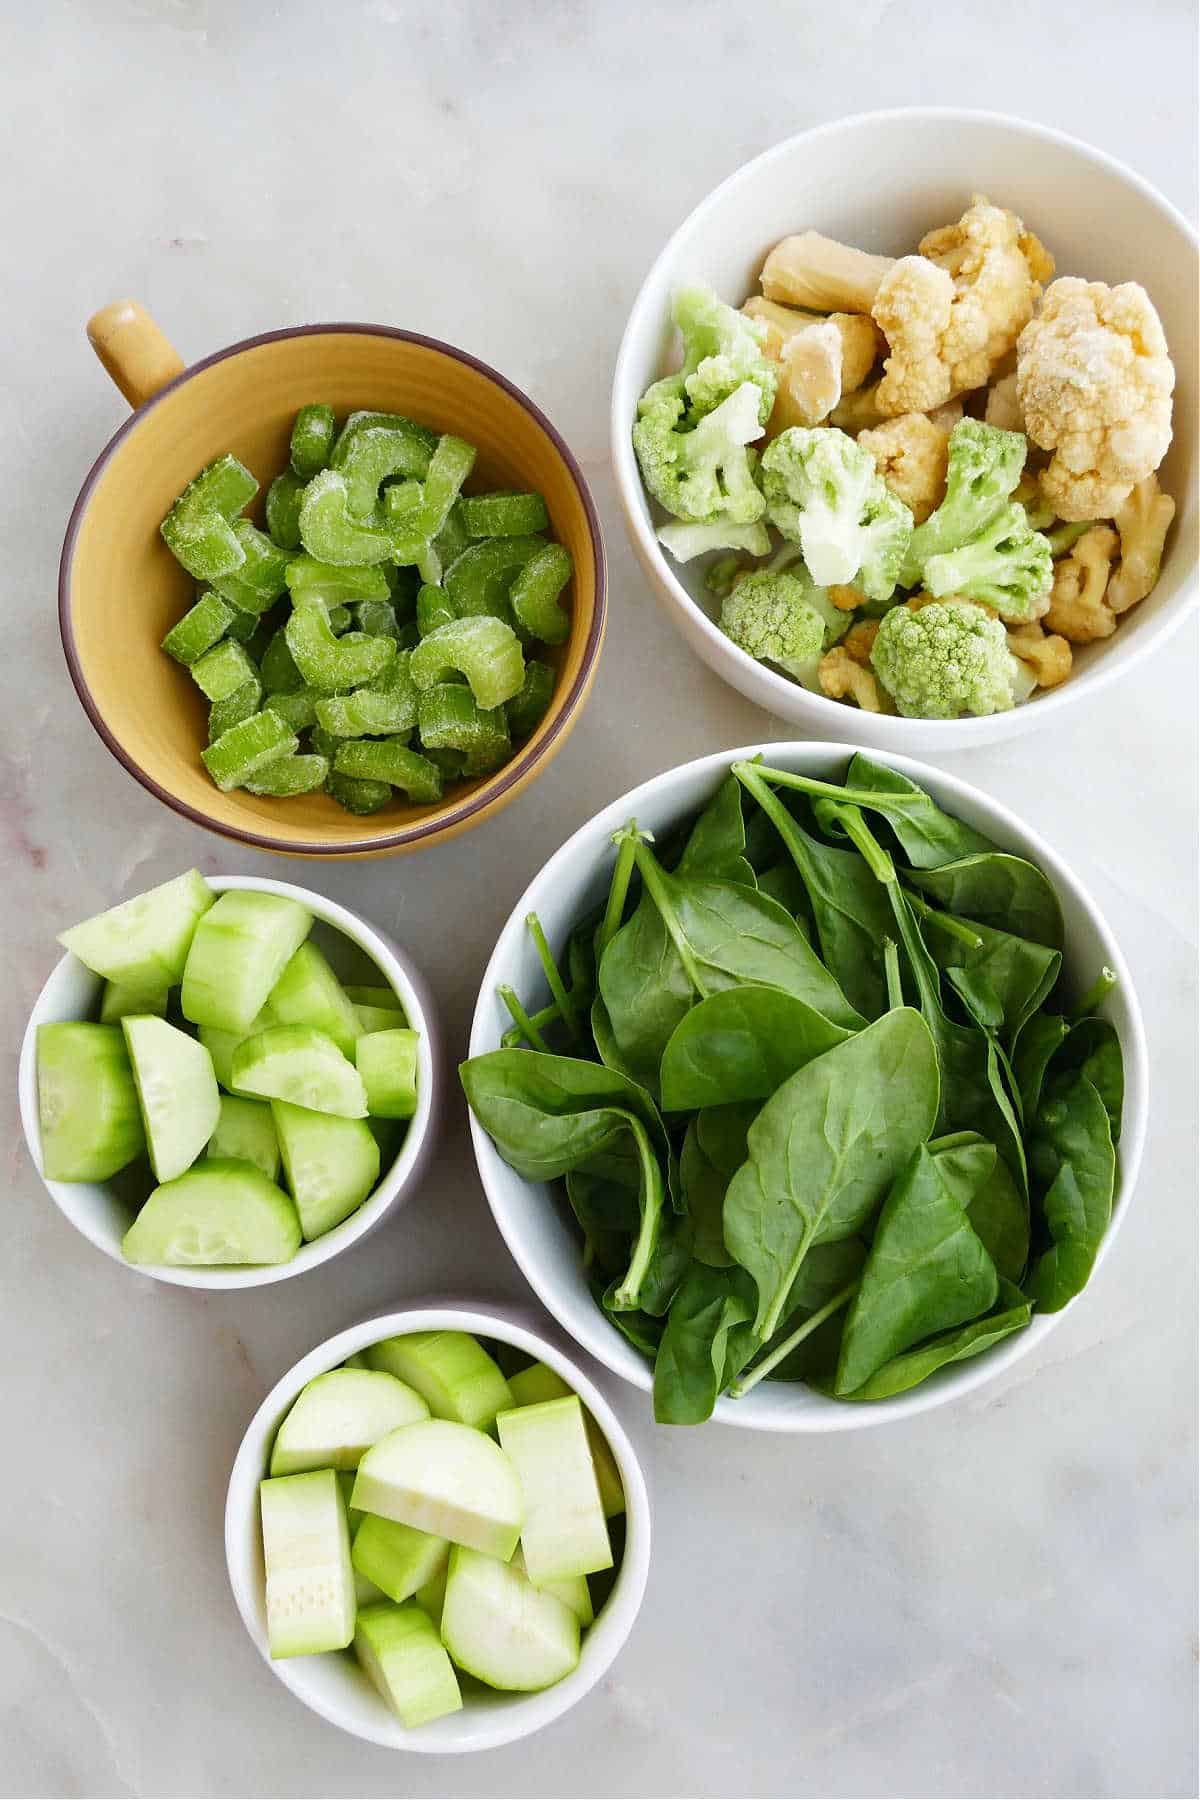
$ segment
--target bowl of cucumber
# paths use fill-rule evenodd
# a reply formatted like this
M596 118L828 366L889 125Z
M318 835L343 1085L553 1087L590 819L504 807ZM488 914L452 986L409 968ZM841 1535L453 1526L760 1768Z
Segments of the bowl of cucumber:
M440 1304L406 1309L352 1326L307 1354L269 1392L248 1427L231 1472L225 1516L226 1563L237 1608L257 1650L284 1684L313 1711L348 1732L387 1747L443 1754L492 1748L532 1734L579 1702L603 1676L630 1635L650 1568L650 1507L645 1481L631 1443L604 1397L556 1341L528 1328L514 1310Z
M193 869L60 934L65 950L33 1007L21 1050L18 1093L27 1147L49 1194L74 1227L115 1261L166 1282L197 1288L246 1288L285 1279L322 1264L369 1233L412 1191L427 1161L441 1105L440 1041L431 999L421 976L393 941L351 911L309 890L263 878L203 876Z

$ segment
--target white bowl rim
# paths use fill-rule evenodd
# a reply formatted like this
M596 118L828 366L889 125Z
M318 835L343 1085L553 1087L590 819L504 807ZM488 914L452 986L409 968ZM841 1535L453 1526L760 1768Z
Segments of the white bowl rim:
M55 1204L75 1229L128 1272L187 1288L228 1290L261 1287L308 1272L349 1247L376 1225L402 1194L422 1165L438 1107L440 1079L440 1038L428 992L406 955L359 915L311 889L265 877L203 875L208 886L218 893L230 890L263 892L294 899L365 952L401 999L409 1024L418 1030L418 1101L400 1152L366 1202L337 1227L301 1247L287 1263L240 1268L184 1267L132 1264L123 1257L120 1244L79 1205L78 1188L98 1185L51 1181L42 1172L36 1067L36 1034L46 996L66 966L79 961L67 951L50 972L31 1011L22 1042L18 1079L20 1111L26 1146L38 1176Z
M865 752L923 787L931 781L946 795L945 811L964 799L983 813L1051 877L1057 890L1070 894L1102 939L1128 1018L1128 1041L1123 1043L1125 1070L1124 1113L1112 1212L1094 1264L1093 1275L1110 1252L1134 1195L1148 1127L1149 1065L1143 1018L1130 970L1105 917L1081 881L1043 838L1005 805L961 778L898 752ZM468 1054L470 1058L496 1048L485 1014L491 994L505 978L511 950L524 931L524 918L535 909L539 891L579 857L584 841L636 814L664 783L720 776L737 759L800 757L812 765L853 756L856 744L790 739L713 752L652 777L602 809L574 832L536 875L515 904L485 970L473 1018ZM938 1377L894 1398L864 1406L832 1402L808 1415L763 1410L753 1393L740 1400L718 1398L713 1417L719 1423L770 1432L815 1434L868 1428L912 1417L970 1392L1026 1356L1084 1296L1080 1295L1057 1313L1034 1315L1029 1325L987 1352L939 1371ZM592 1301L569 1317L508 1214L494 1175L501 1169L512 1174L472 1112L469 1125L480 1179L498 1227L516 1263L544 1307L586 1352L643 1391L653 1392L653 1367L631 1351Z
M654 571L663 592L690 617L716 657L750 668L778 697L777 711L787 717L796 716L798 684L754 659L724 635L685 588L655 534L630 437L630 420L620 394L633 353L632 335L679 240L733 190L791 152L796 144L909 119L941 120L961 125L986 124L1061 146L1084 157L1130 185L1197 249L1200 241L1188 220L1161 192L1123 161L1079 138L1033 120L986 109L910 106L850 114L792 135L740 165L701 200L678 225L655 258L633 301L615 362L610 411L610 448L618 495L628 529L647 569ZM1115 641L1110 651L1070 680L1039 695L1035 705L1018 708L1025 729L1047 724L1066 706L1096 692L1139 663L1178 629L1196 608L1200 590L1193 581L1192 591L1179 594L1174 604L1135 640ZM920 729L927 750L968 748L995 739L995 717L921 721L872 714L872 743L905 747ZM846 728L844 703L802 688L804 712L828 713L829 729Z
M637 1454L616 1413L588 1375L551 1340L486 1303L455 1305L420 1303L364 1320L324 1341L288 1370L264 1398L247 1427L232 1467L226 1499L224 1531L227 1569L235 1603L250 1638L267 1665L304 1704L335 1726L388 1748L442 1754L490 1749L530 1735L571 1709L600 1681L626 1642L640 1610L649 1571L652 1519L649 1493ZM387 1714L381 1698L379 1731L366 1733L307 1692L296 1666L306 1658L272 1660L253 1605L241 1560L248 1504L252 1510L271 1437L284 1411L307 1381L381 1338L424 1330L458 1330L498 1339L546 1363L571 1386L595 1418L614 1453L626 1498L626 1539L616 1581L585 1638L580 1663L572 1673L549 1689L512 1697L512 1704L492 1713L480 1710L474 1730L466 1727L472 1711L468 1700L462 1712L450 1716L462 1741L446 1740L426 1726L409 1732Z

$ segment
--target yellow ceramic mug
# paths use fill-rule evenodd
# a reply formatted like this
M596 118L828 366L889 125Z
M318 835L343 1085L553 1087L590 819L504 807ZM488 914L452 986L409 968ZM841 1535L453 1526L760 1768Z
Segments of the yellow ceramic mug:
M107 445L84 483L69 522L60 565L59 622L72 681L94 725L112 752L145 787L185 817L240 842L292 855L363 856L422 848L473 826L514 798L553 757L572 726L594 679L605 623L605 561L598 519L582 473L561 437L532 402L506 379L460 349L404 330L338 323L277 331L232 346L188 368L137 303L123 300L95 315L87 329L98 355L136 412ZM159 650L161 639L190 603L195 586L159 538L159 523L186 482L218 454L231 450L259 477L261 502L270 479L286 466L291 422L301 404L328 402L339 415L358 409L400 412L479 446L473 489L538 490L546 500L554 533L573 554L572 634L553 658L559 672L552 703L536 732L498 773L455 789L437 806L416 807L400 800L365 820L348 813L322 793L282 800L216 790L199 760L207 735L207 706L187 672Z

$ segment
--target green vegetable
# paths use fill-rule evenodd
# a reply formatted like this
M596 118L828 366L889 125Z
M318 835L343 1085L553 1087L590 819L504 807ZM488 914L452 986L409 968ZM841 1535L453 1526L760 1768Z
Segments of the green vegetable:
M747 525L763 517L767 504L756 483L746 446L762 434L761 388L750 379L741 383L714 409L692 421L680 377L668 377L650 386L639 402L637 420L633 428L633 443L647 491L668 511L682 520L710 523L718 520Z
M721 631L755 660L772 662L802 683L813 687L817 678L817 667L824 647L825 629L823 618L808 604L804 584L792 575L770 573L764 570L749 574L739 581L723 604L720 619Z
M986 851L935 865L915 866L904 878L946 911L964 916L975 922L1060 951L1063 944L1063 918L1057 895L1042 871L1022 858L995 851Z
M684 562L719 549L739 550L753 556L764 557L770 552L770 535L762 520L740 524L724 519L706 523L673 522L659 527L656 535L676 561ZM735 569L741 567L735 556L713 565L706 575L706 585L711 592L727 594L734 583L725 579L726 564Z
M871 653L871 665L903 716L940 719L990 715L1013 706L1013 659L1002 622L977 606L954 601L928 604L913 612L902 606L893 607L882 619Z
M678 289L673 296L672 317L683 341L683 363L679 376L691 416L697 418L711 412L747 380L759 389L759 422L765 426L773 408L778 378L778 366L763 349L767 333L761 322L721 301L711 289L695 284Z
M1102 1097L1085 1074L1065 1072L1058 1080L1051 1082L1039 1106L1030 1143L1031 1170L1051 1244L1034 1265L1026 1289L1043 1312L1058 1311L1086 1285L1111 1214L1116 1164L1109 1118Z
M793 426L778 435L762 457L763 488L771 520L787 539L799 544L812 579L822 587L851 582L871 600L887 600L894 590L912 530L912 516L908 508L887 489L869 453L843 433L832 428L807 429Z
M798 1069L851 1035L846 1028L831 1022L804 1001L776 989L746 985L716 993L692 1007L673 1032L663 1051L660 1080L665 1111L694 1111L740 1101L765 1100Z
M1053 560L1049 541L1029 527L1023 508L1015 502L999 510L970 541L953 551L930 557L924 565L923 578L926 589L937 598L955 594L995 608L1007 620L1034 620L1053 583Z
M855 1392L840 1397L855 1401L883 1400L910 1390L944 1367L980 1354L1027 1325L1032 1315L1032 1304L1009 1283L1001 1282L999 1306L981 1319L933 1338L927 1343L889 1361Z
M940 505L924 523L914 529L899 578L903 587L917 586L930 559L953 552L977 539L988 527L995 516L1020 503L1009 501L1023 474L1027 447L1023 434L1005 431L966 417L955 426L949 438L946 494Z

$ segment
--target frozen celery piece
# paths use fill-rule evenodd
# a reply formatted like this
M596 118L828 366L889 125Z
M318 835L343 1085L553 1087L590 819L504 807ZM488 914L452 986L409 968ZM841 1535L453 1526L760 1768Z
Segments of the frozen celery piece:
M458 616L444 589L438 585L426 583L420 587L417 598L416 611L417 630L422 638L428 635L442 625L453 622Z
M223 792L239 787L266 765L299 749L299 739L269 707L226 731L216 742L201 752L201 758L214 782Z
M390 592L386 570L380 566L341 566L321 561L307 553L292 558L288 565L286 579L294 604L309 596L318 597L329 605L372 599L386 600Z
M510 618L509 591L517 574L537 551L544 547L545 540L539 536L523 535L515 537L489 539L470 545L444 573L443 585L458 617L490 614L503 619Z
M339 604L328 608L326 615L331 629L335 636L341 636L347 632L353 623L353 616L349 607L343 604Z
M294 611L285 629L287 646L304 683L323 694L332 694L376 679L397 654L395 642L388 638L370 637L362 633L348 633L340 639L335 636L322 608L315 606L303 606Z
M231 640L224 640L191 665L191 673L196 684L211 702L222 701L247 682L257 678L257 670L243 646Z
M392 800L393 789L388 783L372 779L355 778L339 773L332 768L327 783L327 790L332 798L346 810L357 816L368 816L380 810Z
M418 716L418 726L423 747L455 750L464 754L462 774L475 775L489 772L506 760L511 749L506 718L502 706L488 711L479 707L469 687L461 684L439 683L421 695Z
M269 642L271 633L269 626L264 625L262 617L236 608L231 608L231 618L226 631L227 636L250 647L249 653L255 661Z
M185 665L192 665L224 637L234 616L233 609L211 590L205 590L190 609L164 637L161 647L176 660Z
M209 715L209 744L213 743L226 732L255 714L260 710L262 699L262 687L257 675L252 675L230 694L212 704Z
M288 554L245 518L233 521L232 529L245 557L235 572L212 577L212 584L226 601L244 611L255 614L264 612L284 591Z
M465 772L466 757L462 752L445 746L431 745L422 743L422 752L437 767L445 782L461 779Z
M335 761L335 774L357 779L384 782L404 790L412 801L422 803L435 801L441 797L442 783L440 772L428 759L395 740L385 738L377 740L348 742L339 749Z
M300 512L301 539L307 552L319 560L341 566L375 564L392 555L392 539L389 533L356 523L350 514L346 479L340 472L327 468L312 479L306 489Z
M373 599L358 602L355 610L358 629L370 636L389 637L398 642L401 629L394 606L390 599Z
M329 762L324 756L301 753L283 757L262 767L243 784L249 792L259 796L286 797L313 792L324 787L329 771Z
M417 721L417 693L409 668L411 652L399 653L375 680L351 693L318 700L316 708L317 720L323 728L338 737L349 739L411 732Z
M265 693L269 695L281 692L297 692L305 686L304 679L296 665L288 646L285 629L281 628L274 633L261 659L260 674Z
M463 502L460 498L450 509L442 528L434 538L433 547L444 567L448 567L471 543L471 534L466 528L463 512Z
M556 678L554 669L548 664L535 659L527 662L523 684L520 692L505 704L505 712L512 737L518 739L529 736L545 714L553 695Z
M540 494L507 491L465 497L462 502L462 523L469 537L480 538L523 535L541 532L548 528L549 520L544 500Z
M306 483L305 479L288 470L275 478L268 488L265 504L265 513L268 533L278 546L287 551L299 550L300 544L299 519L300 504Z
M333 733L327 731L318 723L312 728L310 735L309 748L315 753L325 756L332 764L341 745L344 740Z
M464 675L479 706L485 710L497 707L520 692L524 677L524 658L520 643L511 627L493 616L458 618L430 632L411 654L410 671L417 688L423 692L457 672Z
M346 476L350 512L355 519L372 520L378 518L380 485L390 477L424 478L430 464L430 434L409 420L387 415L352 415L338 440L331 461L331 467Z
M465 753L463 759L463 777L474 778L491 774L504 765L511 757L512 747L508 733L505 729L502 733L482 739L473 749ZM497 709L501 717L503 709Z
M293 692L277 692L271 695L269 702L271 709L294 731L299 732L309 729L315 724L317 716L316 705L319 695L307 686Z
M335 418L333 408L323 404L311 403L302 407L296 415L290 441L290 462L294 474L306 482L327 466L333 446L335 431Z
M161 536L183 567L198 580L206 581L234 572L245 560L245 551L234 531L232 522L257 492L258 482L237 458L226 453L202 470L177 498L160 527Z
M550 543L539 549L519 571L510 589L509 601L518 625L528 635L553 646L564 642L570 632L570 616L558 603L558 597L572 577L573 565L571 555L562 544Z
M432 547L433 541L442 530L452 507L458 499L463 484L473 468L477 453L475 447L461 438L446 433L439 440L428 467L415 515L403 525L395 553L397 563L420 562L427 553L423 546Z

